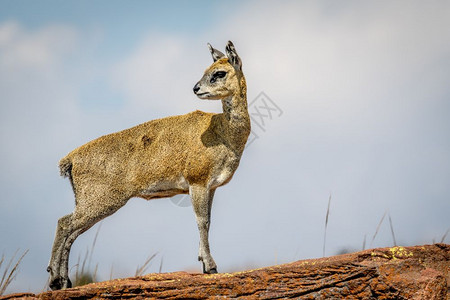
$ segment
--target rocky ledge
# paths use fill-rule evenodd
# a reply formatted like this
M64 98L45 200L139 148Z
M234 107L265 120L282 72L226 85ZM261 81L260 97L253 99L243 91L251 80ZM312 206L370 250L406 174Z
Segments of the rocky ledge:
M197 299L220 298L259 299L294 298L303 299L450 299L450 245L444 244L372 249L354 253L318 259L303 260L291 263L241 272L206 275L182 272L155 274L150 274L140 277L121 279L91 284L75 288L38 294L13 294L1 297L0 300L13 299L117 299L134 298Z

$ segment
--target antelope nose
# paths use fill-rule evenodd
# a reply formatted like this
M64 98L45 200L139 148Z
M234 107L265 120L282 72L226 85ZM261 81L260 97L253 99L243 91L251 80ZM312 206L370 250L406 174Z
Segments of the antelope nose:
M197 93L200 89L199 83L198 83L194 86L193 90L196 95Z

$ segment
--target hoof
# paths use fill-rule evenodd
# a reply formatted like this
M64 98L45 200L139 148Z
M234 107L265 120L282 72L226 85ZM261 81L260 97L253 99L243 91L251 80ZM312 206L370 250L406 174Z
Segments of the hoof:
M71 288L72 286L71 280L67 278L67 279L61 277L57 277L50 281L49 286L51 290L58 290L62 289Z
M218 272L216 268L212 268L208 271L206 271L205 266L203 263L203 273L206 274L214 274L218 273Z
M208 271L206 271L205 263L202 262L203 272L205 274L214 274L218 273L217 270L217 268L212 268Z

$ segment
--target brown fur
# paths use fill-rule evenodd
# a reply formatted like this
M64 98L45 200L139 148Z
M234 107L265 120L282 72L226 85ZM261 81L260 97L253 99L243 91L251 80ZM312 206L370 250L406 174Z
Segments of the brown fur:
M75 195L76 205L74 212L59 220L50 263L48 270L51 274L51 287L55 289L69 287L68 272L68 257L72 243L78 236L100 220L112 214L125 204L131 197L140 197L148 200L190 193L200 232L199 260L203 261L205 273L216 272L216 266L209 250L208 234L213 196L216 188L230 181L237 168L250 131L250 120L247 109L245 78L242 73L239 59L231 42L227 46L227 58L217 54L213 56L214 62L207 70L193 91L202 99L222 99L223 113L215 114L197 111L182 115L150 121L125 130L100 137L72 151L60 161L60 171L62 175L70 178ZM226 72L226 76L213 83L211 79L218 70Z

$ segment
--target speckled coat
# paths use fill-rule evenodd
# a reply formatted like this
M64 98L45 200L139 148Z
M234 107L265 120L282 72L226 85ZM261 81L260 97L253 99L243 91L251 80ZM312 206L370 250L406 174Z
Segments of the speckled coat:
M100 220L112 214L125 204L132 197L151 199L190 193L200 235L199 259L203 264L203 272L208 273L217 273L217 267L210 253L208 236L213 198L216 188L230 181L239 164L250 130L250 119L247 108L245 79L243 75L241 61L232 43L228 42L226 49L226 55L208 45L214 61L194 88L194 93L201 99L222 101L223 113L217 114L195 111L187 114L150 121L122 131L100 137L72 151L60 161L60 172L71 180L76 203L74 212L59 219L48 271L50 275L50 288L55 289L66 288L72 286L68 277L68 259L71 246L76 238Z

